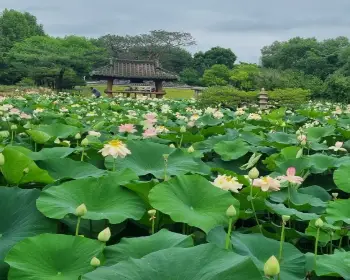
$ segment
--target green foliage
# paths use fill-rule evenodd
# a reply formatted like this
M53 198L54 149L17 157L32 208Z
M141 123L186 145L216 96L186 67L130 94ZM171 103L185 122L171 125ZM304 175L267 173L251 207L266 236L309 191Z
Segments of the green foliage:
M233 70L231 72L230 81L231 79L233 85L241 90L249 91L250 90L256 90L257 88L256 79L260 72L260 68L255 64L250 64L242 63L239 65L235 66Z
M308 90L297 88L287 88L285 89L278 89L271 91L268 92L269 99L270 101L274 101L284 106L286 106L297 107L306 102L310 99L310 91Z
M199 85L201 84L200 77L201 79L200 73L196 70L192 68L185 68L180 74L180 81L188 85L192 85L191 86L195 85Z
M325 92L324 90L325 95L321 97L324 97L335 101L348 103L350 99L350 76L344 76L343 74L339 73L333 73L335 74L331 75L326 79L325 84Z
M202 83L207 86L224 86L228 84L229 83L230 73L231 75L229 68L225 65L219 64L215 64L209 69L205 70L205 71L201 80Z

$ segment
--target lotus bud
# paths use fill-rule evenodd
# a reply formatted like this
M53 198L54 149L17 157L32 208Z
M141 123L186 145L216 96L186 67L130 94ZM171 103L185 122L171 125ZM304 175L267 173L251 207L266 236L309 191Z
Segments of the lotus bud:
M81 134L79 133L78 132L75 136L76 141L77 140L81 139Z
M68 147L70 147L70 141L66 140L65 140L61 142L61 145Z
M170 144L169 147L172 148L176 148L174 144Z
M150 217L154 217L155 216L157 211L154 209L152 209L148 211L148 214Z
M84 146L88 146L89 142L87 138L85 138L81 141L81 145Z
M282 221L285 223L289 221L290 220L290 216L286 215L282 215Z
M193 153L195 150L193 146L191 146L187 149L188 153Z
M10 135L9 131L0 131L0 136L4 138L10 137L8 136Z
M27 167L28 168L24 168L23 171L24 174L28 174L29 172L29 168Z
M275 256L271 256L266 262L264 266L264 274L269 277L277 276L280 272L280 266L278 261L276 257Z
M11 125L10 129L13 130L17 130L18 126L17 128L17 125Z
M337 198L339 194L337 193L332 193L332 196L334 200L337 199Z
M84 203L80 205L76 208L75 213L76 216L80 217L84 216L87 212L87 209L85 204Z
M23 127L26 129L29 129L33 126L29 123L31 122L27 122Z
M253 168L249 171L248 175L250 179L257 179L259 177L259 173L258 169L254 167L255 168Z
M315 225L318 229L319 228L323 227L324 223L321 218L320 218L316 220Z
M0 166L3 166L5 163L5 158L3 154L1 152L0 155Z
M108 226L107 228L102 231L98 234L98 240L104 242L108 242L111 236L111 232Z
M181 133L185 133L186 131L186 127L185 126L181 126L180 131Z
M54 141L55 144L60 144L60 142L61 142L59 138L56 138Z
M237 214L237 212L234 206L232 205L230 206L229 207L226 212L226 216L230 218L235 217Z
M90 265L94 267L99 267L100 265L101 264L99 259L95 257L94 256L91 260Z

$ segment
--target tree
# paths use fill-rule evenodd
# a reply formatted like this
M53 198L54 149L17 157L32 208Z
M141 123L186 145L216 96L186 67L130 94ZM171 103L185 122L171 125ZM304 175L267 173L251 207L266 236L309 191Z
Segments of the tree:
M194 55L193 64L193 68L195 68L199 73L203 74L205 70L210 68L211 67L216 64L226 65L229 69L232 69L235 62L237 58L235 54L233 53L231 49L228 49L220 47L214 47L204 53L203 52L199 52Z
M92 66L97 62L102 60L106 55L104 50L95 46L91 41L83 37L71 36L60 38L35 36L15 45L10 51L8 55L8 62L20 73L22 73L22 77L29 77L36 81L37 84L43 84L50 85L58 89L64 88L65 77L69 77L70 80L76 82L81 81L83 76L88 75Z
M339 72L336 72L328 77L325 82L325 87L324 94L322 97L346 104L348 104L350 100L350 78L349 76L345 76Z
M44 36L45 34L43 28L43 26L38 24L36 17L28 13L23 13L13 10L5 9L0 16L0 84L12 84L20 78L18 73L11 66L7 65L6 60L7 54L14 45L18 42L20 42L32 36Z
M230 79L233 85L241 90L249 91L252 90L256 90L257 88L257 84L256 79L260 72L260 68L255 64L242 63L239 65L235 66L231 73Z
M344 49L350 46L349 40L344 37L340 37L319 42L314 38L303 38L297 37L285 42L275 42L271 45L267 46L262 49L262 55L261 59L263 67L285 70L290 69L304 72L306 74L316 76L324 80L329 75L333 73L342 66L343 63L341 59L341 55Z
M180 74L180 81L188 85L195 86L195 85L200 86L201 84L200 77L201 77L199 72L196 70L192 68L185 68Z
M202 83L207 86L223 86L228 85L231 73L229 68L225 65L215 64L217 65L213 65L210 69L205 70L205 71L201 80Z

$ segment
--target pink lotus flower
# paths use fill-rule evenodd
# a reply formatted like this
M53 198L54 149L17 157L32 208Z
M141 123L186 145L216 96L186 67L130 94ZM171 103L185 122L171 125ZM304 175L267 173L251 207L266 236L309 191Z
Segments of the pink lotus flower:
M265 176L267 177L262 177L258 179L254 179L253 182L253 186L258 187L260 187L263 192L270 191L279 191L280 189L280 182L277 180L269 176Z
M300 185L304 180L303 178L299 176L295 176L296 173L296 169L293 167L289 167L286 172L286 175L282 176L279 176L278 179L282 182L288 181L289 182L293 184L298 184Z
M157 136L157 133L156 128L152 127L147 129L143 132L142 136L143 134L143 138L149 138Z
M346 149L342 147L344 143L342 142L337 142L336 141L335 146L333 146L329 147L330 150L334 150L335 152L340 151L344 151L344 152L348 151Z
M31 116L27 114L22 112L20 115L20 118L23 119L31 119L32 117Z
M144 115L144 117L146 121L147 122L151 124L153 124L157 122L157 114L155 113L146 113L148 114Z
M126 132L127 133L134 133L138 131L136 130L134 125L132 124L123 124L119 126L119 132L122 133Z
M11 108L9 114L12 115L20 115L20 110L16 108L12 108L12 110Z

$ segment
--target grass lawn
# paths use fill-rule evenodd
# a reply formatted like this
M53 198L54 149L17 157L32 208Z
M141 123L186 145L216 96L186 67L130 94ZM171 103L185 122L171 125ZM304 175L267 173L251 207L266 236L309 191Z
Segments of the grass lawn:
M188 99L193 97L194 95L194 91L190 89L172 88L166 88L164 89L166 93L165 98L173 99L180 98L184 98ZM90 85L93 87L94 87L100 91L103 95L104 90L106 89L106 85ZM82 93L85 94L91 94L90 87L91 86L87 86L88 87L84 87ZM115 86L114 85L113 90L119 89L117 90L122 90L127 87L123 86Z

